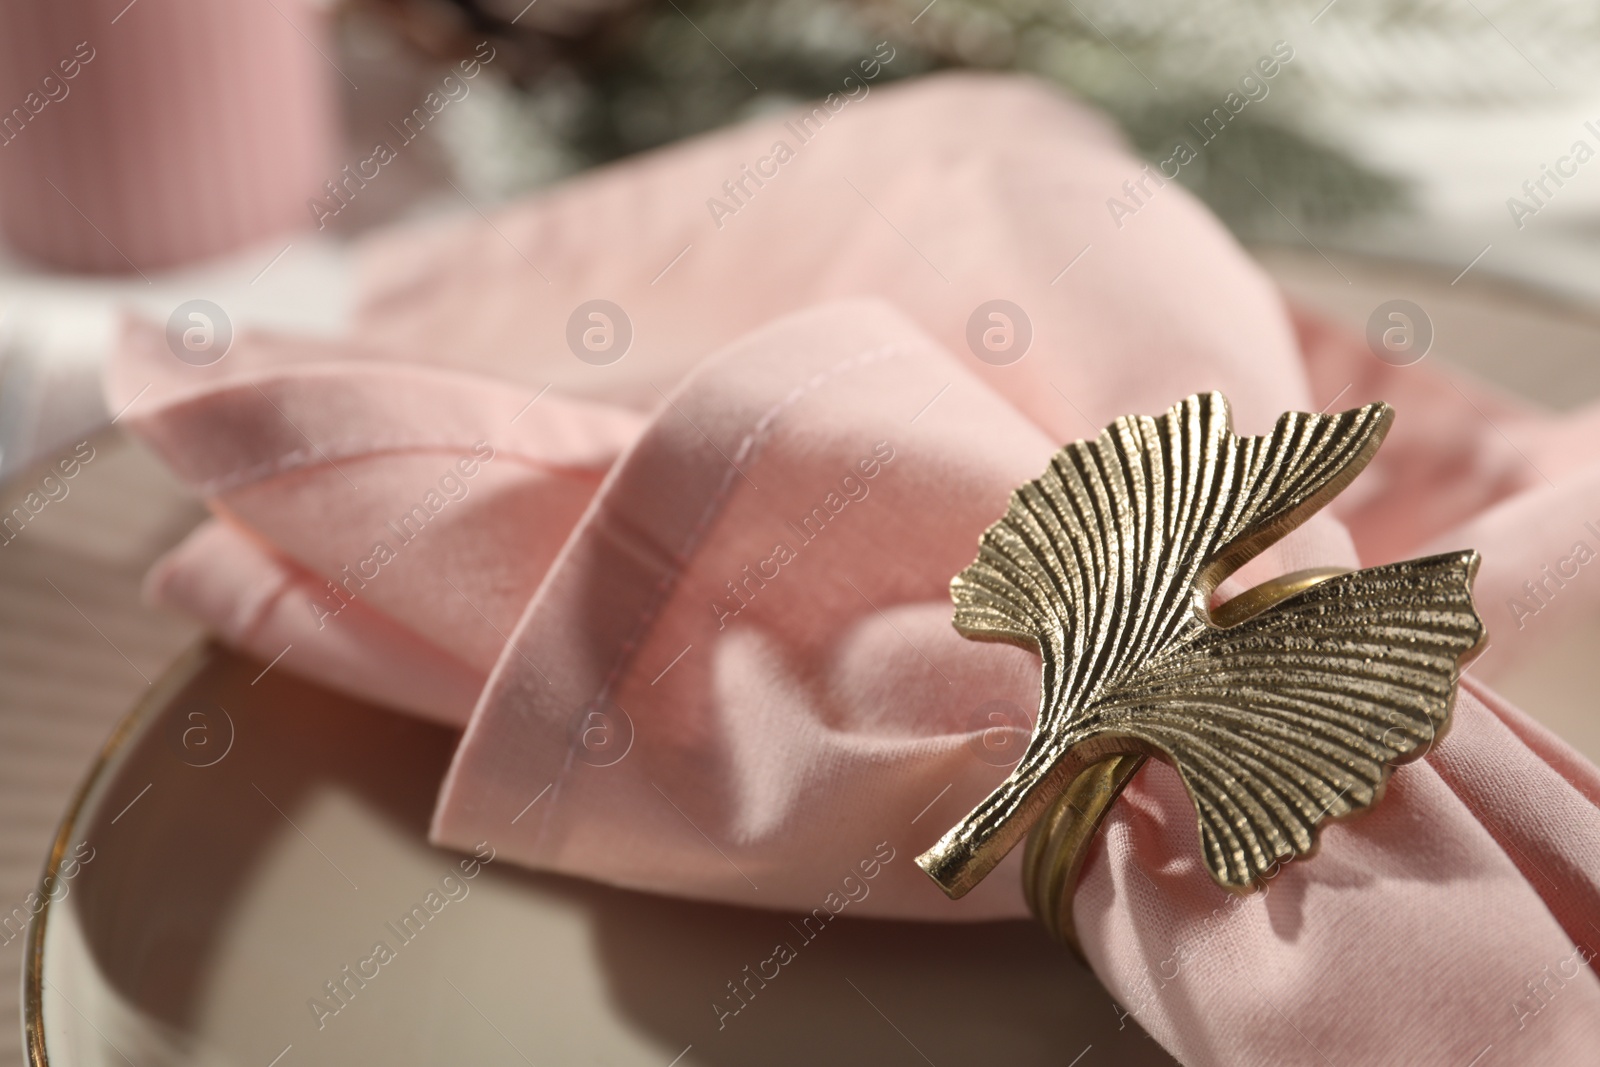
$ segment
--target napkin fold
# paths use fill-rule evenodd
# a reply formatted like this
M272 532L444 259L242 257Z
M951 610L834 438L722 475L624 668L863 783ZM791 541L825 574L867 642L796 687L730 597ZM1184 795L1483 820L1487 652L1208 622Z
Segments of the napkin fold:
M1390 400L1399 416L1386 448L1331 507L1247 566L1221 593L1306 565L1370 565L1458 546L1484 553L1477 598L1495 644L1463 682L1452 732L1423 761L1400 768L1376 811L1325 830L1317 857L1288 865L1262 894L1231 898L1202 869L1193 809L1173 771L1150 763L1114 806L1077 890L1079 934L1098 975L1147 1030L1186 1063L1468 1063L1488 1045L1509 1058L1575 1062L1600 1044L1600 986L1591 963L1600 931L1600 772L1483 685L1479 673L1513 664L1600 600L1590 561L1600 546L1600 408L1557 418L1428 364L1394 369L1315 317L1291 312L1227 234L1175 183L1158 184L1133 219L1111 217L1104 200L1143 172L1097 117L1028 80L965 75L923 79L842 107L730 216L703 203L793 131L793 116L763 119L594 173L495 215L378 238L367 251L367 296L351 342L326 345L247 334L213 367L179 365L156 330L130 323L107 386L114 410L150 388L122 419L210 502L215 516L152 572L151 598L198 615L239 647L347 691L466 728L435 813L433 839L459 848L487 838L516 862L656 891L801 912L817 925L839 913L963 921L1024 915L1015 854L962 902L947 901L910 860L1006 775L1038 702L1038 660L1017 648L962 641L951 628L947 587L1015 486L1037 475L1055 449L1124 413L1156 414L1187 393L1217 388L1233 400L1238 433L1264 433L1281 411ZM623 309L635 339L621 361L595 366L566 347L567 318L597 296ZM996 365L967 342L971 313L997 297L1024 309L1033 340L1021 358Z

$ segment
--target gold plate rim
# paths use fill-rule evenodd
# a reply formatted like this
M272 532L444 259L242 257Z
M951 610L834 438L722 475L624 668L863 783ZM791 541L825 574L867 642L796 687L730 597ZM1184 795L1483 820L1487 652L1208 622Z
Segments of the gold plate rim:
M24 1045L29 1067L50 1067L43 1020L44 954L51 900L47 886L58 874L66 850L94 790L113 774L129 747L129 743L167 703L215 659L216 647L212 640L203 638L184 651L116 723L76 789L54 836L44 869L34 885L43 906L30 920L24 952L22 994Z

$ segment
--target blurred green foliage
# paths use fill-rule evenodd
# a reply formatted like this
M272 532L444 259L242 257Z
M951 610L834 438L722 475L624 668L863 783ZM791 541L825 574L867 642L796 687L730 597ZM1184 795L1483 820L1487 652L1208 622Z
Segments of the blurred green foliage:
M898 50L882 81L958 67L1027 72L1055 83L1109 114L1152 162L1168 156L1177 137L1199 146L1189 125L1213 110L1280 40L1296 50L1262 97L1240 111L1179 177L1241 235L1257 239L1287 236L1298 228L1325 230L1407 207L1405 183L1374 169L1329 133L1329 114L1351 116L1420 101L1486 107L1558 92L1542 65L1555 53L1591 67L1600 30L1600 9L1548 0L1477 0L1461 9L1413 0L1192 0L635 0L543 0L541 10L561 15L541 34L539 60L521 71L519 115L543 132L546 160L523 167L530 185L572 169L618 158L835 90L857 61L886 39ZM474 32L497 26L514 38L508 17L485 13L517 0L448 0L471 15ZM1544 47L1519 47L1505 28ZM576 24L583 28L564 37L561 23Z
M1280 37L1252 2L1176 10L1173 5L1121 4L1093 17L1072 0L843 0L648 0L627 13L576 70L530 81L529 92L559 96L559 135L580 163L594 164L649 149L771 109L835 91L857 61L883 39L894 43L898 54L881 79L887 81L955 67L1023 71L1043 77L1100 107L1122 126L1134 147L1153 161L1167 155L1177 136L1199 144L1185 124L1215 108ZM1241 235L1279 237L1291 226L1331 227L1404 205L1404 186L1301 130L1296 107L1310 96L1304 71L1290 62L1272 82L1268 98L1245 109L1180 177Z

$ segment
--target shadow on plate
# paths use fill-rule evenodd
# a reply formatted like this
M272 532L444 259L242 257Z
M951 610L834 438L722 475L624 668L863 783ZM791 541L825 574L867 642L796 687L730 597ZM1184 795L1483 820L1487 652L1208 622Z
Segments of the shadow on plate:
M433 800L455 744L455 733L322 690L262 665L208 645L173 667L115 738L63 831L62 854L87 860L61 868L42 928L41 1041L51 1064L186 1063L566 1063L673 1064L958 1063L1067 1064L1093 1047L1092 1063L1167 1064L1174 1062L1121 1013L1092 976L1030 923L926 924L840 918L807 939L795 916L652 896L494 864L467 880L459 857L425 843ZM758 971L780 942L796 954L769 982ZM424 923L399 924L434 889L439 906ZM379 941L391 950L385 963L372 962Z

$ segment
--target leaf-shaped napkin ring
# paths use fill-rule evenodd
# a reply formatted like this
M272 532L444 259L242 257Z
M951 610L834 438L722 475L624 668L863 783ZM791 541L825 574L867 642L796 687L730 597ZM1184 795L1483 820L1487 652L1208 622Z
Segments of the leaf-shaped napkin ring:
M951 581L955 627L967 638L1010 642L1040 653L1043 695L1032 738L1011 776L916 861L952 899L966 894L1031 830L1023 881L1031 909L1051 931L1077 949L1071 906L1083 856L1110 803L1151 755L1176 768L1195 806L1204 861L1216 882L1227 889L1246 893L1286 862L1314 851L1319 824L1375 805L1394 766L1421 757L1445 732L1461 666L1483 641L1484 629L1470 598L1479 557L1471 550L1350 572L1327 570L1288 575L1211 609L1211 594L1228 575L1304 521L1346 487L1374 455L1394 418L1382 402L1331 416L1286 412L1268 437L1235 437L1226 399L1215 393L1187 398L1159 418L1128 416L1055 454L1045 474L1015 491L1005 515L981 536L978 558Z

